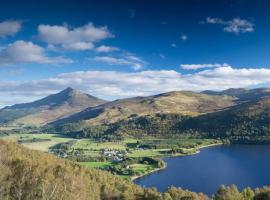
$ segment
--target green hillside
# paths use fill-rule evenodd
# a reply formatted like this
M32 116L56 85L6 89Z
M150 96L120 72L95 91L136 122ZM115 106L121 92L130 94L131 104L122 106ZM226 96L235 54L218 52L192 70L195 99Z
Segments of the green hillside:
M227 110L208 114L204 115L194 118L190 118L180 125L179 129L184 131L189 130L195 132L204 133L210 137L217 137L226 138L230 139L239 143L244 142L265 142L269 143L270 129L270 98L268 97L234 106Z
M76 130L80 129L91 128L101 126L105 126L116 123L122 120L127 120L130 118L149 115L154 115L158 113L163 114L176 114L181 115L196 116L207 113L218 111L229 107L234 105L234 98L227 96L221 96L209 95L185 91L180 92L171 92L153 96L147 97L138 97L126 99L118 100L100 105L96 107L92 107L85 110L79 113L77 113L67 118L62 119L52 123L53 126L62 126L68 124L68 125L72 124L72 127L76 127Z
M201 92L204 94L215 95L225 95L230 96L237 97L239 103L244 102L250 101L265 97L270 97L270 89L268 88L257 88L253 89L237 88L231 88L226 90L218 92L216 91L205 91Z
M55 126L56 130L64 134L67 134L73 137L85 137L94 138L98 137L113 138L111 137L122 138L128 136L141 137L145 136L164 137L169 137L181 134L190 134L197 137L215 138L228 139L232 142L243 143L270 143L270 98L263 98L257 100L239 104L222 111L210 113L194 117L180 114L157 114L141 116L134 115L126 119L109 124L94 125L90 126L83 121L76 123L68 123Z

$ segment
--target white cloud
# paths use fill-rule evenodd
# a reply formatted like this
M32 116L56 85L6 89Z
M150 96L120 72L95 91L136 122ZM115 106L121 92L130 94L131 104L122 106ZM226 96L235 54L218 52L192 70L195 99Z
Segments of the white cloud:
M123 65L130 66L135 70L139 70L143 68L146 63L140 58L132 55L127 55L120 58L118 58L110 56L98 56L93 59L96 61L97 61L105 63L109 65Z
M0 101L0 105L13 104L16 98L17 103L27 101L31 101L56 92L70 86L99 97L110 99L114 99L127 97L151 95L169 91L190 90L198 91L205 90L221 90L229 88L244 87L254 87L261 84L268 85L270 86L270 68L233 68L228 66L211 69L207 69L193 74L182 74L173 70L161 70L151 71L129 72L103 71L81 71L61 74L57 76L42 80L23 82L0 82L0 93L1 97Z
M247 20L239 18L235 18L231 20L227 21L224 20L220 18L213 18L209 17L206 19L206 23L210 24L214 24L223 25L224 27L223 31L237 34L242 33L252 32L254 31L254 27L255 25L251 22Z
M20 31L22 26L22 22L18 20L7 20L9 21L4 21L0 23L0 37L3 37L13 35Z
M95 49L97 52L110 52L117 51L120 49L116 47L114 47L103 45L100 46Z
M30 42L19 40L9 45L1 50L0 51L0 64L6 65L10 64L23 63L70 63L73 61L72 60L61 57L50 57L46 55L45 50L41 47Z
M106 26L101 27L97 27L92 24L93 23L89 23L85 25L80 27L75 28L71 28L67 25L60 26L58 25L46 25L42 24L38 26L38 32L39 32L38 36L41 40L53 45L57 45L65 49L70 50L86 50L93 49L95 41L96 42L105 39L113 37L113 36L110 32Z
M85 42L76 42L74 43L62 44L62 47L67 50L69 50L80 51L93 49L94 47L93 43Z
M188 36L184 34L183 33L180 37L181 40L186 41L188 38Z
M213 68L224 67L228 67L229 65L225 63L223 64L219 64L215 63L217 64L182 64L179 66L183 69L188 70L196 70L206 68Z

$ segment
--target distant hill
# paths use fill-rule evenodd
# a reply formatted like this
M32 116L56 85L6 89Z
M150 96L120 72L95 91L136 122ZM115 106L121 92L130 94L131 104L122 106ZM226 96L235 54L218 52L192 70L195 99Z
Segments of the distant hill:
M270 136L270 97L266 97L234 106L226 110L218 112L208 114L189 119L183 122L179 128L181 130L190 130L213 137L218 137L231 139L236 140L240 142L250 141L259 139L265 142L270 142L270 141L266 138Z
M229 139L235 142L251 143L253 141L270 142L268 138L270 135L270 97L268 97L268 89L262 88L253 90L235 89L228 90L219 95L209 95L190 92L174 92L148 97L139 97L111 102L92 108L87 109L82 112L61 120L54 124L56 128L62 132L67 133L73 136L88 137L92 137L98 135L107 137L118 136L122 137L126 135L141 136L148 135L163 136L173 134L178 134L189 133L209 137ZM226 94L237 95L236 99Z
M49 122L51 122L84 110L86 108L96 106L105 103L106 101L87 94L85 94L71 88L68 88L58 93L50 95L42 99L29 103L18 104L11 106L6 107L0 110L0 123L4 124L21 125L43 125Z
M220 137L240 135L260 135L264 136L268 134L270 121L269 110L270 89L266 88L248 89L230 89L218 92L210 91L205 91L200 93L188 91L171 92L145 97L137 97L117 100L108 102L86 94L84 94L71 88L67 88L59 93L49 96L37 101L30 103L14 105L0 110L0 122L18 126L27 125L33 125L40 126L47 125L42 129L45 131L59 132L67 134L73 134L73 136L88 137L103 135L139 135L152 134L161 135L173 133L176 134L188 132L194 132L213 137Z
M233 88L218 92L216 91L206 91L200 92L204 94L215 95L225 95L237 97L239 102L244 102L258 99L264 97L270 97L270 88L260 88L252 89L236 88Z
M190 116L178 114L156 114L140 116L132 115L134 116L106 125L91 125L91 126L84 121L69 123L58 126L60 131L68 134L73 137L93 137L116 138L128 136L135 136L142 137L146 136L165 137L169 137L176 134L191 134L195 136L210 138L221 138L236 143L261 143L270 144L270 97L265 97L256 100L236 105L220 111L194 116Z
M202 94L188 91L181 91L179 92L172 92L146 97L138 97L118 100L110 102L94 107L88 108L81 112L55 122L53 124L65 123L69 123L83 121L85 125L108 124L116 122L120 120L126 119L132 116L139 116L150 115L158 113L175 113L183 115L195 116L207 113L218 111L229 107L234 105L234 98L227 96L219 96Z
M46 128L48 131L59 132L70 135L74 137L94 137L98 136L115 137L115 135L119 135L121 137L126 134L133 135L145 135L154 133L155 131L157 136L163 133L168 134L176 127L173 126L179 122L177 120L183 119L183 116L196 116L208 113L219 111L235 105L234 101L235 98L227 96L219 96L202 94L188 91L181 91L179 92L172 92L146 97L138 97L118 100L110 102L94 107L88 108L83 111L51 123Z

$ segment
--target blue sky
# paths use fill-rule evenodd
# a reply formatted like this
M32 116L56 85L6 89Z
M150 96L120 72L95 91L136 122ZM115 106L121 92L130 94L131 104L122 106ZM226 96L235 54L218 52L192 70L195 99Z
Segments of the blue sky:
M32 101L70 86L96 96L108 99L114 99L142 95L148 95L175 90L192 90L199 91L209 89L220 90L232 87L270 87L270 61L269 57L270 47L270 22L270 1L240 0L190 0L174 1L170 0L126 1L115 0L109 1L57 1L1 1L0 18L0 106L10 105L14 103Z

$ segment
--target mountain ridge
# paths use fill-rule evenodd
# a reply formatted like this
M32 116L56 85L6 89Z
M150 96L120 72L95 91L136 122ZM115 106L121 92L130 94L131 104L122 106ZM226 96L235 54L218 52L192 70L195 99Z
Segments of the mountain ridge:
M101 132L108 128L103 126L112 125L122 120L127 120L130 118L142 116L153 115L158 113L163 114L175 114L193 116L197 116L205 113L218 111L234 105L234 98L226 96L214 96L188 91L181 91L177 92L171 92L145 97L136 97L112 101L95 107L89 108L70 116L48 124L56 128L58 130L75 131L79 131L95 127L99 128L102 127Z
M59 92L30 103L18 104L6 107L0 110L0 123L6 123L19 126L27 125L42 126L48 124L54 125L64 123L75 123L83 121L85 126L114 123L118 121L127 119L131 116L138 116L153 115L158 113L165 114L179 114L193 117L197 116L229 109L233 106L258 99L270 97L270 88L264 88L249 89L241 88L232 88L221 91L204 91L200 92L184 91L174 91L148 96L141 96L115 100L109 102L73 89L69 87Z
M4 123L8 123L12 122L12 124L26 124L41 125L60 118L73 114L82 110L88 107L95 106L105 103L106 101L93 96L89 95L68 87L58 93L50 95L41 99L29 103L15 104L16 105L6 107L0 110L0 122Z
M208 90L200 92L204 94L217 95L225 95L237 97L239 103L249 101L254 100L259 98L268 97L270 96L270 88L263 87L261 88L250 89L240 88L230 88L226 90L220 91L214 91Z

